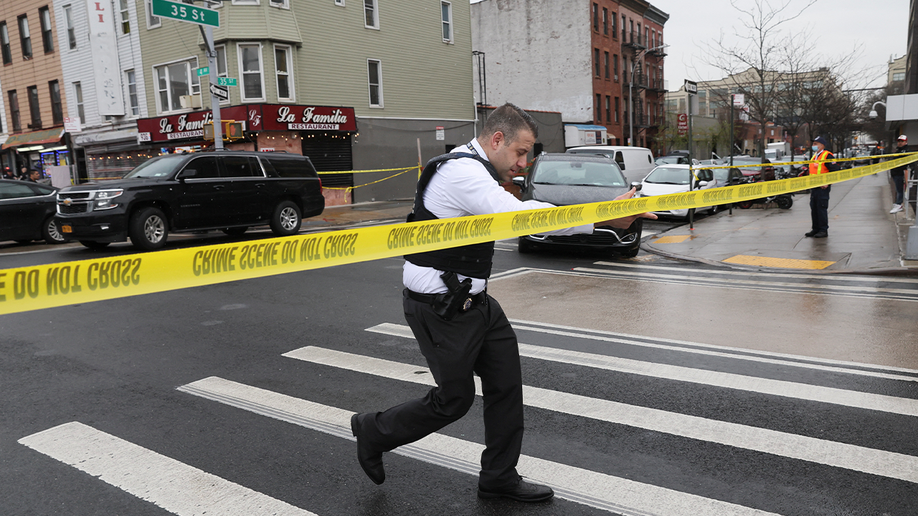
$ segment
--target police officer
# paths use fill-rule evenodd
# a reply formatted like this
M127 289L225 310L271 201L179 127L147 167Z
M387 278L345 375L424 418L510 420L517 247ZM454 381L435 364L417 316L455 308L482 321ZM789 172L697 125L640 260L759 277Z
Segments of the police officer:
M524 481L516 469L523 437L523 408L521 367L516 336L500 305L485 290L491 270L494 241L407 256L403 269L405 315L437 385L422 398L409 401L381 412L355 414L351 420L352 433L357 437L358 463L375 484L385 481L382 453L422 438L463 417L475 400L474 373L481 378L484 404L485 449L482 454L478 490L479 498L506 498L524 502L539 502L553 498L552 488ZM524 166L538 135L536 124L528 113L509 103L497 108L488 118L479 137L449 154L430 160L419 179L414 209L408 220L426 220L553 207L538 201L520 201L499 185L510 180L512 174ZM591 233L593 223L556 231L560 234ZM628 227L638 215L598 224ZM631 198L633 189L619 198ZM639 217L657 218L649 213Z
M890 177L894 185L896 193L895 201L889 213L892 214L903 211L904 187L905 179L905 173L909 165L904 165L890 169ZM909 152L907 136L903 134L898 137L896 152L901 153Z
M831 185L823 185L810 190L810 202L812 230L806 233L805 237L822 238L828 237L828 207ZM839 164L826 161L835 157L826 149L828 142L823 136L817 136L812 142L813 157L809 167L809 175L817 175L839 170Z

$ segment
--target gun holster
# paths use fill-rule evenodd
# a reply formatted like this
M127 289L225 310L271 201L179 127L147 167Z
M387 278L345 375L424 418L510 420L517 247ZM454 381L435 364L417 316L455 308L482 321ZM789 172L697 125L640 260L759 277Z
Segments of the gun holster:
M434 313L446 320L451 320L459 311L468 298L472 286L472 282L471 278L466 278L460 283L455 272L445 272L440 277L444 282L448 289L447 293L437 295L435 300L432 306Z

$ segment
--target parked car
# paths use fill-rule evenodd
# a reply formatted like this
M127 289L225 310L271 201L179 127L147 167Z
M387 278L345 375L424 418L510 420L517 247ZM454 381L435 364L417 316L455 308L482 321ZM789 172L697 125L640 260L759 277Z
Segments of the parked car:
M631 187L614 160L604 155L562 153L544 153L537 157L527 177L516 177L513 181L521 187L521 200L537 200L560 206L609 201L628 191ZM519 252L526 253L541 248L575 247L609 250L632 257L638 255L643 224L643 219L638 218L627 230L608 226L597 226L592 234L564 235L547 235L537 234L519 237Z
M602 154L607 155L614 159L628 182L640 182L654 167L652 153L648 148L624 146L585 146L581 147L575 147L567 150L567 153L582 154Z
M689 166L676 164L659 166L652 171L642 182L642 189L638 192L640 196L645 197L678 193L688 192L693 185L698 189L709 189L718 186L712 170L708 169L691 170ZM673 210L653 211L659 215L678 217L688 217L689 209L677 209ZM696 208L696 212L703 210L714 210L715 206ZM692 181L693 172L698 179Z
M0 179L0 241L14 240L20 243L26 243L34 240L43 239L50 244L63 243L65 240L58 230L53 221L56 210L56 196L57 188L47 185L25 181Z
M770 181L775 179L775 171L774 167L769 165L771 162L766 158L743 156L733 156L733 166L740 169L745 177L751 182L766 181Z
M55 220L65 238L78 240L87 247L98 248L129 238L134 246L147 251L164 247L169 232L219 230L234 235L242 234L251 226L269 225L276 236L291 235L298 232L303 218L320 214L325 209L321 183L309 158L300 155L233 151L158 156L135 168L122 179L62 188L57 195L57 213Z
M654 160L654 164L658 166L660 165L675 164L689 164L689 159L687 156L679 155L668 155L666 156L659 157ZM692 162L695 166L700 164L699 160L694 160L693 158Z

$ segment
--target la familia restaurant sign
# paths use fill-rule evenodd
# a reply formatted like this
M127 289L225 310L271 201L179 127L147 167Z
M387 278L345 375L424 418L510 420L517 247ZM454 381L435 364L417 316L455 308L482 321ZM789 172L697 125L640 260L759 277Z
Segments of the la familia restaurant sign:
M279 130L288 131L313 130L338 131L357 131L354 108L318 106L258 104L221 108L221 120L245 121L247 131ZM213 122L212 112L208 110L138 120L138 131L143 141L158 142L193 139L202 139L204 126Z

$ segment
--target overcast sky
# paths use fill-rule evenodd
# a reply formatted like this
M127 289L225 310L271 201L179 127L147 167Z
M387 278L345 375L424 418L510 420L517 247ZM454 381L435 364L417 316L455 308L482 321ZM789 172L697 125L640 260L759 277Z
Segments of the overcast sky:
M886 64L892 56L897 58L906 54L909 0L817 0L803 15L789 23L786 30L801 34L816 33L819 39L809 42L816 54L830 58L838 58L860 48L860 59L855 65L858 69L871 69L869 86L884 86L886 82ZM704 64L702 43L716 41L721 32L726 36L732 36L736 30L743 27L737 20L740 15L728 0L650 0L652 5L669 14L669 19L664 28L664 40L668 45L664 71L670 91L678 89L685 79L696 80L713 80L723 78L723 72ZM736 5L755 6L754 0L738 0ZM788 9L799 9L806 2L795 0ZM783 5L787 0L763 0L774 6Z

